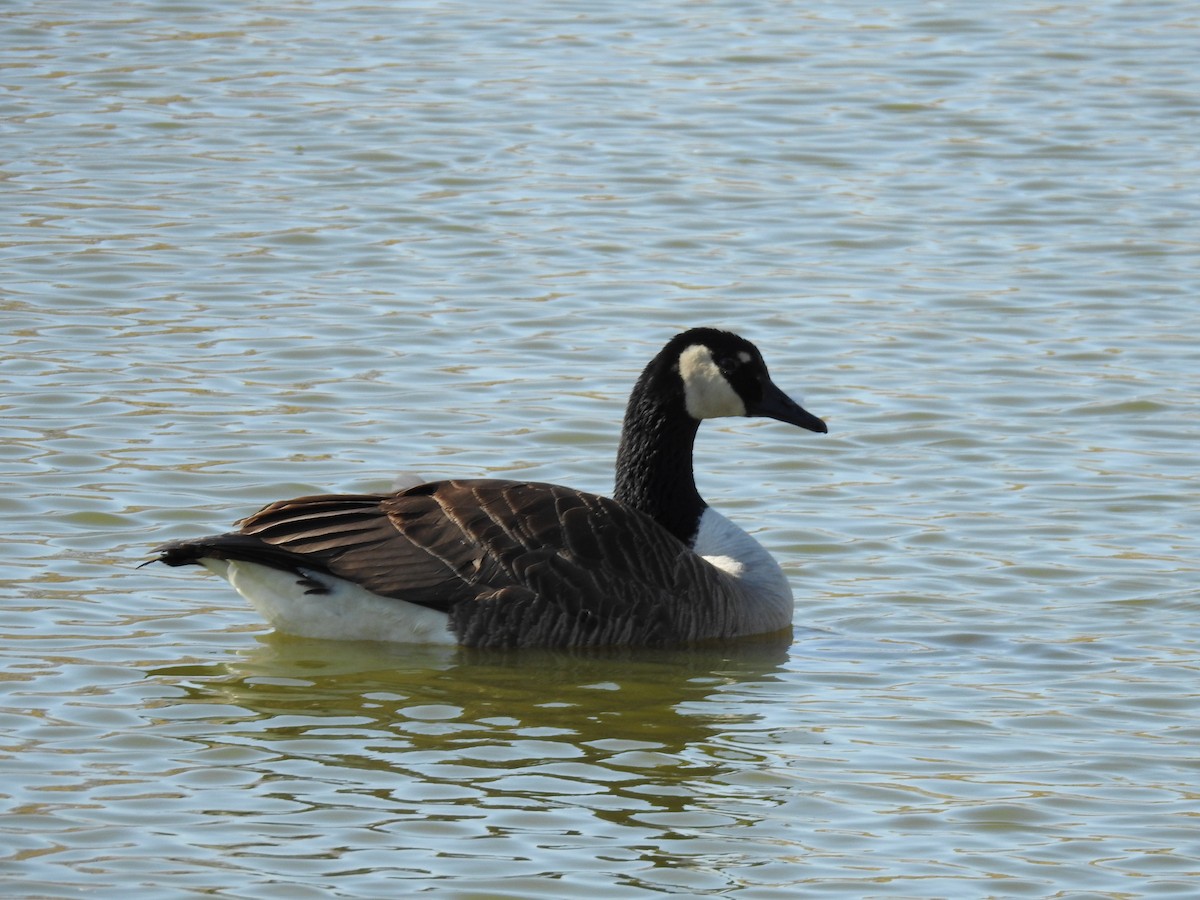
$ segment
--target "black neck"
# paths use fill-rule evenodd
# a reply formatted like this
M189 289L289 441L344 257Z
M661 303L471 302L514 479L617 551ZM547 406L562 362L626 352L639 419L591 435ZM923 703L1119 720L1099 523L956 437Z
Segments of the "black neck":
M617 460L614 499L649 515L683 542L690 545L695 537L700 517L707 506L696 489L693 472L693 446L699 423L686 412L681 382L675 372L653 362L637 382L627 407Z

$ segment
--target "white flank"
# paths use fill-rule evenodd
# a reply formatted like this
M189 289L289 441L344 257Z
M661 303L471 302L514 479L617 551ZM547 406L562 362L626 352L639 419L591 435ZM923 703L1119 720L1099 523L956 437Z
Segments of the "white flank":
M257 564L239 561L229 562L205 558L200 561L205 567L222 576L278 631L305 637L338 640L366 640L404 643L455 644L456 640L449 628L447 614L397 599L382 597L345 580L318 573L306 573L310 578L328 587L328 593L307 594L295 575Z

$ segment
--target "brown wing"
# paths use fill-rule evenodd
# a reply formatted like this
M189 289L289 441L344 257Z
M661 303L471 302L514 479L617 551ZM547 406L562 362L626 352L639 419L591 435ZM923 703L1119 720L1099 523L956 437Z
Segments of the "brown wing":
M478 646L661 644L702 636L694 632L702 620L706 631L721 620L719 597L684 598L686 583L712 582L714 569L649 517L602 497L555 485L497 480L453 480L428 483L393 495L331 495L300 498L272 504L242 522L240 532L168 546L162 559L178 565L206 555L253 561L295 572L325 572L353 582L373 592L446 611L461 643ZM309 579L310 590L320 593L321 585Z
M470 575L478 570L485 555L460 530L453 528L429 490L437 485L423 485L398 495L322 495L275 502L239 523L238 536L255 538L267 555L259 561L271 565L274 550L284 552L289 569L303 568L331 574L355 583L375 593L443 610L477 593L478 579Z

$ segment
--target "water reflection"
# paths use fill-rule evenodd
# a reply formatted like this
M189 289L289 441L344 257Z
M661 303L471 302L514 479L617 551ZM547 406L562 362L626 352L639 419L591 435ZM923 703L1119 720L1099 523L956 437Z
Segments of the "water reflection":
M607 740L639 740L676 748L705 736L713 726L730 724L728 719L679 709L683 703L701 703L730 686L767 679L783 668L793 638L789 631L752 640L666 650L550 650L510 652L469 649L312 641L276 634L264 635L260 644L231 663L162 668L151 674L177 679L189 698L206 703L219 699L253 712L260 721L298 714L313 718L307 724L275 729L277 737L302 736L324 719L350 721L404 738L412 747L445 746L447 734L457 743L515 735L551 735L579 744Z
M720 735L760 729L770 705L746 697L757 686L777 682L786 664L792 635L784 633L760 640L674 650L503 652L312 641L271 634L232 662L163 667L149 674L175 684L183 694L163 701L163 724L177 723L192 707L200 718L224 709L223 721L210 718L212 741L198 759L207 767L202 777L214 779L212 753L237 748L239 783L255 797L223 802L224 811L261 804L302 819L316 812L357 815L374 829L386 829L402 847L425 853L404 865L428 876L462 872L464 855L487 855L479 842L447 851L446 836L547 846L572 841L572 835L620 834L645 867L676 865L660 845L697 827L754 822L778 802L778 783L767 779L756 785L734 773L758 765L763 757L743 747L732 750ZM720 806L706 805L706 798L722 781ZM257 772L257 781L246 783L247 769ZM458 856L453 865L438 861L449 854ZM503 854L521 856L511 844Z
M708 736L713 730L754 719L755 713L706 712L704 703L744 684L772 678L785 664L792 635L784 632L754 641L656 651L641 650L500 652L458 648L410 647L301 640L278 634L265 635L258 646L231 663L160 668L151 675L176 679L190 700L206 704L218 702L244 708L273 740L300 739L339 725L368 730L389 739L388 753L404 749L451 749L530 738L549 739L579 745L620 742L653 746L670 753Z

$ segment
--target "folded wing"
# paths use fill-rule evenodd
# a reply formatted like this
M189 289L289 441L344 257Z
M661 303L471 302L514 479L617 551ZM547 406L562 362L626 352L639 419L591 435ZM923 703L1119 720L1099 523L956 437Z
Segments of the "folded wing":
M445 611L460 642L472 646L667 644L706 636L696 630L721 632L723 590L687 597L688 585L713 584L715 569L648 517L607 498L555 485L497 480L450 480L423 484L392 495L317 495L273 503L241 522L238 532L171 544L161 549L163 561L176 566L207 557L250 561L294 573L308 593L323 593L323 573L353 582L374 593Z

